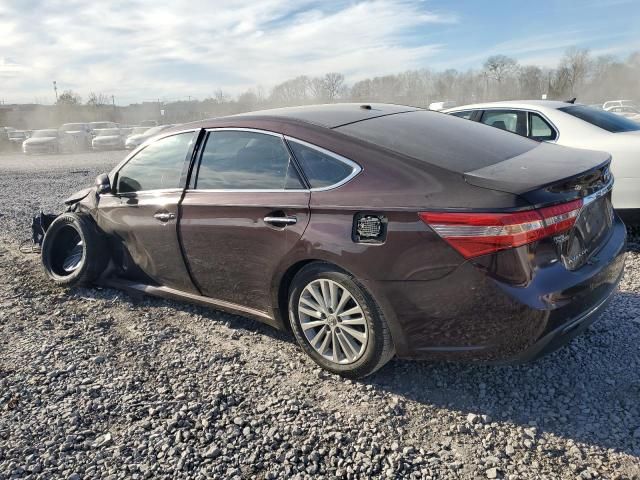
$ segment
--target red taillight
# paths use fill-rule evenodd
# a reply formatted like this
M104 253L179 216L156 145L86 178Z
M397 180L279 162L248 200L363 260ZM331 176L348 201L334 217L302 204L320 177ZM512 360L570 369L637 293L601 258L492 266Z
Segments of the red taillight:
M569 229L573 226L583 204L583 200L576 200L569 203L521 212L507 213L439 212L423 212L419 213L420 218L426 223L441 237L462 254L466 258L471 258L504 249L512 248L527 244L548 236L563 232Z

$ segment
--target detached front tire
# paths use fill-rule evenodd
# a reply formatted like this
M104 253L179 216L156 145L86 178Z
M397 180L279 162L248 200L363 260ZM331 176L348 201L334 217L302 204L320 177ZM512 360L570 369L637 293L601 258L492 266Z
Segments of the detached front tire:
M355 277L328 264L317 262L305 266L293 279L289 295L289 314L293 332L299 345L318 365L331 372L350 378L361 378L373 373L387 363L395 353L390 331L380 309L373 298L365 288Z
M41 258L45 272L56 284L64 286L86 286L92 284L104 271L107 266L109 258L106 242L92 218L86 215L71 213L64 213L54 220L47 231L43 240Z

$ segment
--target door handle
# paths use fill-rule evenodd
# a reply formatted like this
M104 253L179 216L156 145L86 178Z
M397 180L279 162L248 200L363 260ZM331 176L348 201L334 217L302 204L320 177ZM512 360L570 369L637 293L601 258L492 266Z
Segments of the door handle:
M176 214L169 212L159 212L155 214L154 215L154 219L155 218L162 222L167 222L176 218Z
M297 218L294 216L267 216L262 220L266 223L276 226L283 226L292 225L297 223Z

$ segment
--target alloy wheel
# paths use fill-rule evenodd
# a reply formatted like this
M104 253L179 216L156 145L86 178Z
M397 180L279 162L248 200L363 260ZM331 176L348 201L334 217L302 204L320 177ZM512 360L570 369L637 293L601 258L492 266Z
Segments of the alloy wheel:
M337 282L327 279L318 279L311 282L303 289L298 302L298 316L301 328L307 340L313 349L327 360L337 364L348 364L353 363L360 359L365 352L369 335L369 331L363 309L352 294L343 286Z

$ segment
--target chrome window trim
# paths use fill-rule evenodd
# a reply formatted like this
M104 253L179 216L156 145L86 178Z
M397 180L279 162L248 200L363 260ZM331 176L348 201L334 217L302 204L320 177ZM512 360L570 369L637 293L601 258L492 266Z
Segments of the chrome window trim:
M168 189L161 189L143 190L135 192L125 192L117 194L110 193L106 194L102 194L101 197L108 197L108 196L121 198L119 197L135 197L141 195L150 196L174 193L179 193L184 190L181 188L170 188Z
M309 189L186 189L185 193L300 193L309 192Z
M265 134L282 138L285 138L282 134L266 130L257 129L253 128L237 127L213 127L204 129L208 132L223 131L238 131Z
M236 127L213 127L204 129L208 132L223 131L239 131L270 135L281 138L284 142L288 140L293 141L331 157L351 167L352 171L349 175L337 183L324 187L310 188L282 189L186 189L186 193L195 193L199 192L206 193L221 193L225 192L234 193L291 193L328 191L339 187L345 184L357 175L362 171L362 167L355 162L335 153L318 146L290 136L266 130L252 128ZM291 153L292 159L296 161L295 156Z
M555 134L556 138L552 140L546 140L543 142L550 143L557 143L560 136L559 130L555 126L548 117L541 112L532 110L527 110L528 113L527 118L527 132L529 132L529 128L528 121L529 123L530 114L535 114L540 116L549 126L553 130Z
M321 192L335 189L345 184L351 180L363 170L361 166L355 162L340 155L318 146L302 140L289 136L285 135L283 139L292 141L300 144L324 154L337 160L351 167L352 171L347 177L334 184L323 187L310 188L310 192Z
M124 160L119 163L108 175L113 189L113 182L121 169L141 151L152 143L171 136L192 132L196 132L202 129L200 128L192 128L190 129L186 129L174 132L168 132L165 134L160 133L156 136L151 137L144 142L126 156ZM142 190L135 192L126 192L118 194L110 194L117 197L122 196L128 196L149 193L149 192L154 193L160 192L169 193L175 190L180 191L185 190L181 188L173 188L171 189L162 189Z
M220 193L224 192L235 193L268 193L307 192L310 190L305 188L287 189L196 189L198 188L192 189L187 188L184 193L195 193L199 192L208 193ZM266 130L252 128L238 127L212 127L210 128L205 128L205 132L228 131L237 131L264 134L280 138L283 142L283 147L288 148L284 142L284 135L282 134ZM202 152L204 152L204 148L206 145L206 140L203 144ZM292 160L295 161L290 152L288 152ZM201 160L199 157L198 164Z

